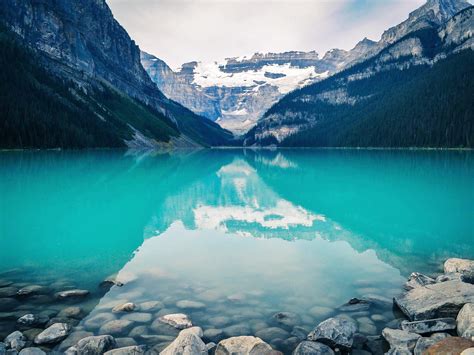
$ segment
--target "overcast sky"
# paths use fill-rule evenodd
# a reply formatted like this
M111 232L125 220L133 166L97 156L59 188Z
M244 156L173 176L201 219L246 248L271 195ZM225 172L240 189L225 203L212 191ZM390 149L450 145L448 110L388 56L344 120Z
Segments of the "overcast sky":
M106 0L115 16L142 49L164 60L174 68L185 62L196 60L212 61L234 56L248 55L257 52L279 52L293 50L316 50L322 56L324 52L332 48L350 49L364 36L377 41L385 29L399 23L408 17L409 12L423 4L425 0L244 0Z

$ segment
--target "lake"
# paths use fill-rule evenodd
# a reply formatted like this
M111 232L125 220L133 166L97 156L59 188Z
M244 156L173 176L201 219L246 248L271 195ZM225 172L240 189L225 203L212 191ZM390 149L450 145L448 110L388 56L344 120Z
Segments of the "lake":
M40 314L47 319L66 320L77 326L72 334L59 349L63 350L83 335L104 333L103 324L116 319L126 320L110 331L124 344L139 343L164 348L178 332L155 321L159 316L170 313L185 313L204 330L206 341L218 341L224 337L248 334L259 336L284 353L290 353L303 334L331 315L344 314L355 319L365 335L379 334L382 327L402 316L391 304L391 298L400 292L406 279L413 270L430 274L441 271L443 261L449 257L474 258L474 153L467 151L386 150L233 150L229 149L168 152L128 152L119 150L0 152L0 339L19 327L15 320L27 313ZM57 301L55 292L77 288L90 291L90 295L80 299ZM355 309L346 304L353 297L371 297L379 301L375 309ZM129 301L139 305L138 311L124 314L110 312L114 306ZM16 290L38 284L35 292L19 297L15 295ZM106 278L118 280L123 286L100 285ZM25 332L32 338L41 327L35 326ZM74 313L70 306L81 307Z

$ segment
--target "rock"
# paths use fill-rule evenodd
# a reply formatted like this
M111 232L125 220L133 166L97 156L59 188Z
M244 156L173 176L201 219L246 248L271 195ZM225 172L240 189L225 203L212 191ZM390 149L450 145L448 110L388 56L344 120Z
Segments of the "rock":
M34 344L49 344L56 343L62 340L70 333L71 327L66 323L55 323L36 336L34 340Z
M322 306L315 306L310 309L309 309L308 313L312 316L320 319L328 316L334 312L335 311L331 308Z
M42 349L35 347L29 347L22 349L19 353L19 355L46 355L46 354Z
M461 308L465 303L474 303L474 285L458 281L447 281L441 283L420 287L411 290L403 295L394 298L395 303L410 320L418 320L449 317L455 317Z
M136 309L136 305L135 304L131 302L126 302L128 303L121 304L114 307L113 306L112 312L116 313L123 312L131 312L135 310Z
M237 337L233 337L220 341L217 346L215 353L215 355L257 355L270 354L273 350L270 345L266 343L259 338L251 336L239 336Z
M299 326L295 326L291 332L291 335L296 337L300 339L301 340L305 340L309 332L306 328Z
M17 322L19 325L26 326L32 326L44 324L48 322L49 318L44 316L40 316L32 314L26 314L18 319Z
M179 333L180 329L174 327L168 324L161 322L161 319L157 319L151 324L150 329L153 330L154 334L168 335L173 337L174 339Z
M176 339L161 352L160 351L160 355L175 355L179 354L200 355L208 354L207 348L205 344L201 339L199 335L202 335L202 329L198 327L192 327L181 331Z
M75 330L77 331L73 331L58 345L58 350L63 351L68 348L72 346L75 346L81 339L95 335L91 332L90 332L79 330Z
M59 323L65 323L72 327L78 324L79 322L79 320L71 318L65 317L55 317L53 318L52 318L47 322L45 326L48 327L49 327L54 324Z
M348 349L352 347L354 335L357 329L355 322L353 320L343 317L333 317L335 318L330 318L320 323L312 332L308 334L308 340L321 342L332 347L340 347L346 349Z
M26 297L34 295L43 294L48 292L48 288L44 286L38 285L30 285L19 289L16 293L18 297Z
M341 312L355 312L368 310L370 307L370 303L368 300L356 298L352 298L349 302L343 305L338 308Z
M308 341L302 341L296 348L293 352L292 355L334 355L334 351L329 347L326 345L318 342Z
M414 355L423 355L424 352L431 346L437 343L440 340L438 340L431 338L423 337L418 339L414 349Z
M23 330L23 335L31 342L33 342L35 337L43 331L45 329L39 328L30 328L32 329L28 329L24 331Z
M474 260L463 259L455 258L450 258L445 261L444 266L444 270L445 274L454 273L474 272Z
M134 346L138 345L134 338L128 337L123 337L121 338L115 338L116 343L116 347L119 348L125 347Z
M139 304L138 307L141 311L147 312L151 312L160 310L160 309L164 308L164 304L162 302L158 301L148 301Z
M107 351L104 355L135 355L144 354L146 351L146 346L140 345L136 346L131 346L119 348Z
M224 336L223 332L221 329L217 329L211 328L212 329L207 329L204 331L203 336L204 338L212 341L219 342Z
M78 341L77 345L75 347L78 353L82 355L100 355L109 350L115 347L116 343L114 338L110 335L103 335L99 336L90 336L82 339Z
M143 325L135 327L129 332L128 336L134 338L139 336L140 335L147 335L149 334L149 330L147 326Z
M69 307L65 308L59 312L57 316L60 317L77 318L81 316L82 310L80 307L74 306L73 307Z
M407 321L402 321L401 326L402 330L414 333L423 334L456 329L456 320L453 318L436 318L438 319L433 319L418 321L411 322Z
M449 281L462 281L461 279L462 275L459 273L453 273L451 274L444 274L440 275L436 278L436 282L439 283Z
M379 355L380 354L384 354L389 347L388 343L385 340L381 335L376 335L378 336L367 336L367 341L365 345L369 351L373 354Z
M382 332L383 337L384 337L390 345L390 348L398 348L407 349L413 351L419 338L422 337L418 334L412 333L402 330L386 328Z
M456 320L457 326L457 333L458 335L467 339L473 340L474 334L474 303L466 303L462 308L458 315Z
M178 301L176 304L177 307L183 309L202 309L206 308L206 305L204 303L195 301L185 300L180 300L182 301Z
M392 348L387 352L386 351L385 355L412 355L412 351L409 350L405 348Z
M18 290L16 287L10 286L8 287L4 287L0 288L0 298L4 298L13 297L17 295Z
M409 276L409 277L407 282L405 283L404 287L406 290L410 290L418 287L436 283L436 280L430 277L420 273L414 272Z
M474 347L466 349L459 355L474 355Z
M255 335L263 340L267 342L271 342L272 340L280 338L283 339L290 337L290 336L289 332L277 327L271 327L269 328L263 329L257 332L256 333Z
M121 317L121 319L125 319L133 322L142 323L147 323L151 321L152 317L152 315L148 313L136 312L137 313L133 313L127 314Z
M116 319L115 315L114 315L110 313L99 313L87 319L84 322L84 326L89 329L95 329L99 328L104 324L108 322Z
M186 314L178 313L176 314L170 314L159 317L159 321L165 324L167 324L177 329L183 329L188 328L192 326L192 322Z
M440 355L455 354L459 354L463 351L471 347L474 347L474 342L470 340L460 337L448 337L433 345L428 348L423 355Z
M233 337L244 336L252 334L252 332L250 328L245 324L237 324L224 328L223 331L226 337Z
M12 298L0 298L0 312L5 311L9 312L10 311L18 307L20 304L18 301Z
M89 296L89 291L85 290L77 289L72 289L74 290L69 290L63 291L56 293L55 297L58 299L63 300L61 299L78 298L82 298L87 296L88 294Z
M99 334L104 335L124 335L129 331L133 324L132 322L127 320L121 319L117 320L113 320L108 322L101 326L99 330Z
M277 312L279 313L275 313L272 317L276 322L290 327L300 324L301 320L300 316L295 313L289 312Z
M208 352L214 350L217 346L217 344L213 342L208 343L206 344L206 348Z
M19 331L14 331L14 332L10 334L4 339L4 343L6 347L7 348L19 351L26 345L27 340L23 333Z
M6 353L6 345L2 342L0 342L0 355L5 355ZM1 282L0 280L0 284L1 286Z

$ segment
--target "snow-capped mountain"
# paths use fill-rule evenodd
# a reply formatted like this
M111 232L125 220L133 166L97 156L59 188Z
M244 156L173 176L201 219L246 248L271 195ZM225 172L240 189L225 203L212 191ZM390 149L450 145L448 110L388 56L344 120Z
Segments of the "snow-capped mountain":
M174 71L163 61L149 54L142 52L141 59L144 67L152 79L164 93L168 97L180 103L195 112L217 122L223 127L237 134L243 134L252 128L265 111L286 94L293 90L324 79L345 67L367 53L375 46L375 42L364 39L351 50L334 49L328 52L321 59L315 51L305 52L295 51L280 53L256 53L250 56L227 58L220 62L192 62L183 64L178 70Z

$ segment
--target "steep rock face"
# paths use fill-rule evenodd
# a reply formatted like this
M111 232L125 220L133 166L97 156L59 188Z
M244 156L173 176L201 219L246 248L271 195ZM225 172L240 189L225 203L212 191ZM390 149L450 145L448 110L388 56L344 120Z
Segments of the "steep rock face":
M290 91L321 80L349 65L375 46L375 42L365 39L349 51L335 49L327 52L322 59L315 51L306 52L294 51L279 53L256 53L249 57L238 57L228 58L221 62L208 63L194 62L183 64L179 71L173 71L161 60L149 54L142 53L142 63L152 79L167 96L189 108L193 111L219 123L221 126L238 134L243 134L253 127L257 121L269 107Z
M0 3L0 21L21 39L21 44L27 46L37 55L40 61L39 65L62 80L66 80L73 90L79 90L89 96L94 92L103 92L105 87L110 88L119 95L130 98L153 108L156 112L155 117L172 130L177 130L182 134L173 141L175 145L193 141L205 145L224 144L231 136L217 125L196 115L163 95L147 74L140 61L140 49L113 17L112 13L104 0L79 0L73 1L51 0L5 0ZM152 144L161 138L133 124L129 119L139 113L120 112L125 117L118 117L127 126L126 130L136 138L130 144L136 147ZM96 119L103 120L104 114L96 112ZM61 145L67 147L67 141Z
M412 13L407 21L387 31L374 48L379 51L367 59L354 60L350 67L323 81L296 91L288 95L268 111L255 128L246 135L244 144L249 145L257 144L322 145L345 145L360 144L349 138L350 132L343 133L349 137L342 138L342 126L351 124L351 112L360 112L361 118L372 115L377 104L376 95L388 95L381 93L383 89L392 87L411 68L429 68L445 58L465 50L472 51L474 48L472 36L473 20L473 6L466 8L449 19L447 17L467 4L461 1L429 0L425 5ZM470 145L470 125L456 129L464 129L466 135L462 140L461 146ZM434 21L424 22L427 27L420 28L414 18L426 20L427 16ZM443 138L437 139L431 138L431 144L443 146ZM455 115L462 116L468 107L461 107ZM330 130L332 139L325 139L325 130ZM309 135L317 136L319 133L322 139L311 139ZM342 117L347 122L342 124ZM460 89L461 94L466 89ZM417 136L422 137L421 131ZM316 130L319 125L321 131ZM436 112L447 111L443 109Z

